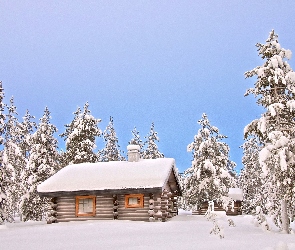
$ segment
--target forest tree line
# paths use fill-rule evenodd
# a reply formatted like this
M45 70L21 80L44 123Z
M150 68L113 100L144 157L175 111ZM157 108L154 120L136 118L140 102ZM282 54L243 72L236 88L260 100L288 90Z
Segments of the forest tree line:
M51 123L50 110L46 107L43 115L37 124L34 116L27 111L20 122L18 116L17 109L14 103L14 97L11 98L9 104L4 104L4 90L0 81L0 143L1 147L0 154L0 223L9 222L13 222L16 216L20 216L22 221L33 220L41 220L47 216L47 212L49 208L49 199L38 196L37 186L47 179L59 170L67 165L88 162L93 163L97 162L120 161L126 160L120 148L114 125L112 116L104 132L99 127L100 119L94 118L90 111L88 101L81 110L80 106L74 113L74 118L70 123L65 125L65 131L59 135L65 142L65 150L59 150L58 145L58 141L55 135L58 132L56 126ZM128 144L135 144L140 146L140 154L142 159L152 159L165 157L158 149L157 142L159 138L154 128L154 123L152 123L150 130L143 143L139 133L135 126L131 132L133 137ZM99 137L104 141L104 147L97 150L96 142Z
M294 221L295 213L295 105L295 73L287 61L291 59L292 51L282 48L278 40L278 35L272 30L264 44L256 43L258 54L264 63L245 73L245 78L255 78L254 87L246 90L245 96L254 95L257 105L262 107L264 111L259 119L255 119L244 128L244 143L241 147L243 151L243 168L236 180L230 174L235 164L229 160L228 155L229 149L228 145L222 142L225 137L219 134L219 129L211 125L205 113L199 123L201 127L194 139L193 143L188 145L188 150L193 152L193 159L191 167L184 173L183 180L184 193L183 198L189 208L196 209L206 202L213 200L227 208L229 200L227 194L228 188L237 186L243 190L243 213L255 215L257 220L265 229L269 229L267 216L271 218L275 225L284 233L291 233L290 222Z

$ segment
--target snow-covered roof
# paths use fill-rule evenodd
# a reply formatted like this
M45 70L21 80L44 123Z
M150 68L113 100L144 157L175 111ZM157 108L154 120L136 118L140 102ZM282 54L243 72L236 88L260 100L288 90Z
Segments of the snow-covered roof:
M229 188L228 196L234 200L238 200L242 201L243 199L243 193L242 189L238 188Z
M160 158L156 159L149 159L141 160L137 162L117 161L93 163L85 163L70 165L65 167L48 179L39 185L38 185L37 189L39 193L64 192L68 192L84 190L88 191L93 190L103 190L126 189L153 188L162 188L168 180L170 174L172 169L176 172L175 164L175 160L171 158Z

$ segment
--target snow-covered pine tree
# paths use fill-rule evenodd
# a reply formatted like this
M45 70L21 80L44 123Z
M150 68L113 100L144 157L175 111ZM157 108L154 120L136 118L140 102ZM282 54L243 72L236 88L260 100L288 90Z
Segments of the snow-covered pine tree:
M74 159L74 155L70 155L71 151L75 151L74 150L73 146L76 144L72 143L70 145L70 149L72 150L67 151L67 143L71 141L67 139L69 138L69 136L74 132L75 126L74 124L77 124L78 118L79 120L79 114L81 113L81 109L79 106L76 111L72 114L74 114L74 118L72 122L70 124L66 124L65 127L66 127L66 131L64 133L60 134L60 137L64 137L64 139L66 143L66 148L65 152L63 149L60 153L60 163L61 168L62 168L68 165L70 161Z
M17 110L14 104L13 96L10 100L10 105L6 108L8 108L8 113L6 116L5 131L5 135L3 155L2 159L4 176L2 184L4 186L4 190L6 194L7 202L7 215L9 221L13 221L14 217L19 211L19 202L21 197L23 193L23 182L21 174L26 162L25 156L21 149L20 144L22 135L21 126L17 118Z
M257 137L249 137L244 143L241 147L243 149L243 153L242 162L244 166L239 176L239 185L243 192L243 212L247 214L255 214L256 208L258 206L263 207L264 201L263 203L263 198L262 189L263 181L261 177L262 170L259 164L259 153L261 149L261 145L258 141Z
M66 142L66 151L63 155L62 163L66 165L71 164L90 162L97 162L98 158L96 154L93 150L97 147L95 142L97 137L101 136L101 131L98 127L98 125L101 121L101 119L96 119L92 116L90 111L88 101L84 106L83 111L79 108L74 113L74 117L73 121L69 124L65 125L66 131L60 135Z
M41 220L46 214L49 202L47 198L42 198L38 195L37 190L37 186L48 178L52 175L58 170L59 166L59 154L57 148L57 140L53 134L57 132L57 128L54 125L50 123L50 112L46 106L44 113L38 125L35 133L31 136L30 141L31 149L28 162L27 169L28 169L27 174L25 178L28 184L27 189L25 194L22 198L21 207L22 216L24 221L31 220Z
M211 125L206 114L202 114L202 119L198 121L201 127L198 132L194 137L194 141L187 146L187 150L193 153L193 158L191 167L184 172L184 186L183 197L187 207L199 210L204 202L210 201L214 201L220 204L223 204L226 200L229 188L235 186L235 182L233 169L236 165L235 163L229 160L229 146L221 140L227 137L226 136L219 134L219 129L216 127Z
M154 129L154 123L152 123L151 128L149 133L146 137L145 136L146 140L144 144L145 147L142 154L142 158L145 159L149 159L164 158L164 154L159 151L156 142L157 140L159 143L159 138L157 134L158 134Z
M22 152L24 156L24 158L28 159L29 157L30 152L31 148L31 144L30 141L32 133L34 132L37 127L36 124L35 120L34 122L35 117L30 114L28 109L27 111L26 109L26 113L24 117L23 116L23 121L19 124L20 134L20 147Z
M101 150L99 152L99 161L105 162L112 161L125 161L126 159L121 153L120 147L118 144L118 138L116 134L115 127L114 129L113 117L110 117L110 120L108 125L103 133L103 135L105 143L105 147Z
M140 156L142 157L143 152L143 148L144 146L142 140L140 139L140 135L138 130L137 130L135 126L134 128L131 132L133 136L133 138L127 143L134 145L139 145L140 147Z
M253 121L245 127L245 138L252 134L257 136L264 145L259 155L259 162L263 172L264 180L264 184L263 188L266 193L266 202L265 206L277 226L281 228L283 232L289 233L289 219L293 218L295 214L294 207L294 194L295 190L294 186L295 160L294 154L295 144L295 118L295 100L294 96L295 92L295 74L287 61L291 58L291 51L282 48L278 41L278 36L272 29L265 44L257 43L258 53L264 61L263 65L255 68L245 73L246 78L257 77L254 87L247 90L245 96L252 94L257 98L257 104L265 108L265 113L262 114L261 118Z
M5 105L3 101L4 97L4 90L2 86L2 81L0 81L0 147L1 145L0 154L0 225L6 221L7 220L6 207L7 209L6 194L4 184L4 178L6 178L4 174L5 173L3 167L3 146L4 138L3 138L5 130L5 118L4 109Z
M19 147L22 154L22 167L18 169L21 171L18 173L19 179L19 188L20 190L19 195L19 199L21 202L21 200L23 196L29 188L29 184L26 177L30 174L28 167L27 169L28 161L31 151L31 146L32 141L31 138L33 133L37 127L35 121L34 122L35 117L30 114L28 110L27 110L22 122L20 123L19 124ZM19 206L18 207L18 211L20 215L20 219L22 220L22 216L20 202L19 203L18 201Z

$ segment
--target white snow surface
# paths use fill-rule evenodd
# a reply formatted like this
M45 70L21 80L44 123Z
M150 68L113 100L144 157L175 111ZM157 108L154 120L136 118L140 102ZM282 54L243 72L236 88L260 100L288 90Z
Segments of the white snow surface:
M157 159L146 159L136 162L120 161L116 161L92 163L85 163L69 165L62 169L37 187L38 192L78 191L81 190L95 190L116 189L139 188L148 188L163 187L172 167L177 174L174 158L159 158Z
M205 217L197 215L193 216L187 212L179 215L164 223L160 222L142 222L118 220L100 221L87 221L60 223L48 225L43 222L24 222L7 224L0 227L0 234L1 244L0 249L11 250L40 250L60 250L69 249L73 250L90 249L106 250L111 249L137 250L154 249L161 249L184 250L197 249L214 250L219 249L260 250L286 249L295 250L295 239L294 234L284 234L274 231L265 231L254 221L252 216L235 216L218 218L217 223L223 228L224 238L220 239L217 235L209 234L213 226L212 221L207 221ZM227 219L231 218L237 226L233 227L229 227ZM290 224L294 230L294 223ZM286 248L279 248L284 245Z

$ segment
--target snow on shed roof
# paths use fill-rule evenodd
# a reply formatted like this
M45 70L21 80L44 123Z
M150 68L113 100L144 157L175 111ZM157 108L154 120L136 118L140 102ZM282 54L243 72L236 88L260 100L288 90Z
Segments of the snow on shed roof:
M242 201L243 199L243 193L242 189L238 188L229 188L228 196L234 200L236 200L234 201L238 200Z
M172 167L176 172L175 165L175 160L171 158L160 158L156 159L147 159L136 162L119 161L92 163L85 163L69 165L62 169L37 187L38 192L43 193L66 191L95 190L122 189L155 188L162 187L166 182Z

